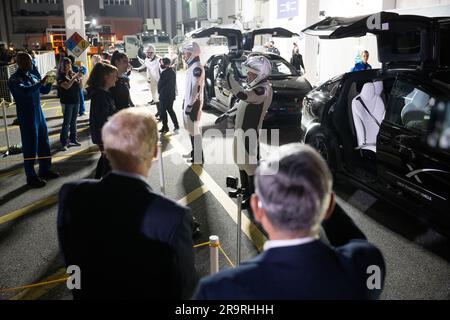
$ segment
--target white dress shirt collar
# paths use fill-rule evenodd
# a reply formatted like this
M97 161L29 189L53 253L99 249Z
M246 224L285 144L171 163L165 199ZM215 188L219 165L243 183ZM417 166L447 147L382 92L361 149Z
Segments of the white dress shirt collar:
M264 247L264 251L266 251L270 249L277 248L285 247L296 246L307 244L312 242L318 239L318 237L307 237L303 238L296 239L282 240L270 240L265 242Z

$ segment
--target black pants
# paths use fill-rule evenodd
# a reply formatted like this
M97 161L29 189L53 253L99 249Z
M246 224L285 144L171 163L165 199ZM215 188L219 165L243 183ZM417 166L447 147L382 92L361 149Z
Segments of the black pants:
M160 99L160 111L159 109L161 119L163 124L163 128L168 128L168 118L167 113L169 114L172 121L176 130L180 127L179 126L176 114L173 109L174 100L172 100Z

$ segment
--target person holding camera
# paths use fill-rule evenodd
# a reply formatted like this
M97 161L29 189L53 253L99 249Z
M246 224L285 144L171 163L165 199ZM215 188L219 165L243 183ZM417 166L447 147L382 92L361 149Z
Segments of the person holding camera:
M60 136L61 148L62 151L67 151L69 146L81 146L77 139L77 120L80 104L80 88L81 80L83 75L81 71L77 73L73 72L72 67L72 61L68 58L64 57L61 61L58 72L57 80L59 95L64 117ZM69 129L70 131L70 144L68 141Z
M345 300L378 299L383 289L386 269L383 256L379 249L369 242L361 231L336 203L332 187L332 175L324 159L312 147L298 143L283 146L260 165L256 173L256 194L251 197L251 204L256 220L267 233L269 239L264 245L264 253L234 269L225 270L211 277L202 279L195 296L197 300ZM321 225L325 232L329 245L319 239L319 232Z
M242 65L243 69L247 71L247 83L246 87L242 87L237 73L231 65L228 67L226 78L227 80L225 85L239 101L233 108L219 118L216 122L217 123L228 117L236 115L235 124L235 133L233 145L233 153L234 161L239 168L241 183L245 193L244 194L243 209L248 209L250 196L254 193L254 176L259 160L259 132L268 109L272 102L273 92L271 85L267 80L272 70L270 61L266 58L262 56L251 56Z

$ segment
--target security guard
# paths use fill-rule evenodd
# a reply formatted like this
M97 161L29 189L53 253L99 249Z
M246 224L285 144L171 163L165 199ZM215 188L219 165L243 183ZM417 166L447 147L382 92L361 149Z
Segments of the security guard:
M245 190L243 208L249 208L249 198L255 192L254 181L254 177L258 165L259 157L259 133L267 111L272 102L273 95L273 91L271 86L267 79L271 73L272 68L269 60L262 56L251 56L242 65L243 71L247 73L247 85L242 87L237 74L231 63L227 71L227 83L225 84L235 97L239 100L231 110L219 117L216 123L220 122L227 117L236 116L235 123L235 134L233 144L233 153L234 161L238 166L240 173L242 186Z
M200 127L201 110L203 103L205 74L204 69L200 62L200 46L195 42L191 42L183 47L183 58L188 66L185 83L185 94L183 106L183 116L184 128L189 132L191 140L192 150L190 154L184 155L184 157L189 159L188 161L198 164L203 164L204 160L202 148L202 139Z
M22 52L17 55L18 71L11 76L8 82L9 88L16 102L17 113L21 134L23 149L25 171L27 178L27 183L30 187L37 188L45 187L47 180L58 178L59 174L50 171L51 165L51 157L46 120L41 108L40 98L40 94L48 94L51 89L51 83L47 83L47 76L41 81L37 76L32 73L33 69L32 58L28 53ZM36 154L39 156L39 177L35 171L34 166Z

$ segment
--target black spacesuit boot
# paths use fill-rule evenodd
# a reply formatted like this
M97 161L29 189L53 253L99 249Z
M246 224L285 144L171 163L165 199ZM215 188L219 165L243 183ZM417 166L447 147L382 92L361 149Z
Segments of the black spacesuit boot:
M249 177L244 169L239 171L240 173L241 185L244 190L242 205L242 209L248 209L249 205L249 200L251 193L249 193L250 186L249 185Z

